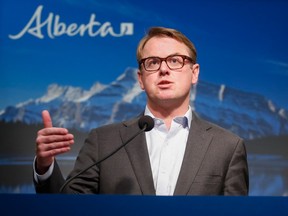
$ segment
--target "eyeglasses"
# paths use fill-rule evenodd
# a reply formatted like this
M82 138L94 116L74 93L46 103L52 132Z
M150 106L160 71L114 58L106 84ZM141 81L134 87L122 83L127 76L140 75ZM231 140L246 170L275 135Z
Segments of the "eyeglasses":
M193 59L187 56L183 55L172 55L165 58L155 57L150 57L142 59L139 62L139 67L140 67L142 63L146 71L153 72L153 71L155 72L159 70L163 61L165 61L169 69L173 70L177 69L181 69L185 64L185 60L187 60L193 63Z

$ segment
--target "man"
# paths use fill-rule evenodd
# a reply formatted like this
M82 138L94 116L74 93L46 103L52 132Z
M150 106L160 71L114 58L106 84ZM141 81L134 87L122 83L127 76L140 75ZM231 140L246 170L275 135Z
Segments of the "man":
M154 27L148 33L140 42L137 49L137 59L139 64L138 79L140 86L147 94L147 104L143 115L149 115L154 119L155 127L150 131L139 135L109 158L85 171L66 185L61 192L72 193L158 195L248 195L248 170L245 146L242 139L218 126L200 119L191 109L189 104L191 85L197 84L199 72L199 65L196 61L196 50L192 42L181 33L173 29ZM59 193L64 181L60 170L55 159L56 155L69 151L70 145L74 143L73 136L67 129L53 127L48 111L43 111L42 115L45 128L39 131L36 143L36 157L34 165L34 179L37 193ZM69 177L74 176L90 164L95 163L113 151L139 130L138 123L140 116L130 120L93 129L90 133L77 158L74 168Z

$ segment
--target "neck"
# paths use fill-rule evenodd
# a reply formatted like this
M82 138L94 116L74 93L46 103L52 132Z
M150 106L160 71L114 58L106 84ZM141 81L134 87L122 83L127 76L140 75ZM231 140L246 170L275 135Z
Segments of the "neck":
M185 102L179 105L180 104L175 105L166 103L157 104L148 102L147 105L152 114L157 118L161 119L164 121L167 128L170 129L171 123L174 117L181 116L185 115L189 108L189 103L187 102Z

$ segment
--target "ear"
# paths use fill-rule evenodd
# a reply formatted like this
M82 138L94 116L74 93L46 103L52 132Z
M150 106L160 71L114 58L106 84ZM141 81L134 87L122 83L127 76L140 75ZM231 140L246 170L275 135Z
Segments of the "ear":
M192 75L191 84L193 85L197 83L200 70L200 66L199 64L195 64L193 65L192 66Z
M143 82L143 72L142 74L140 70L137 71L139 85L142 90L145 90Z

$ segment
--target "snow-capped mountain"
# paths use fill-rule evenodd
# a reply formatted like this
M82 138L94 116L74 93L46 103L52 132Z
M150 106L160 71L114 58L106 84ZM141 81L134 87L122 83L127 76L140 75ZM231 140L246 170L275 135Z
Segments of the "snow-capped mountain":
M144 109L146 101L146 95L139 87L135 68L129 68L123 73L116 80L108 85L103 85L99 83L94 84L89 90L85 90L79 87L65 86L60 86L56 84L52 84L48 86L47 93L39 98L30 100L17 105L8 107L1 112L0 119L9 122L13 122L20 121L29 124L42 122L41 116L41 112L44 108L50 111L54 125L60 127L75 128L81 130L88 131L92 128L109 123L118 122L135 116L141 113ZM288 124L287 111L276 107L273 102L258 94L233 89L225 86L200 81L197 85L192 88L191 100L191 104L193 108L200 116L234 132L244 138L249 139L273 135L288 134Z

